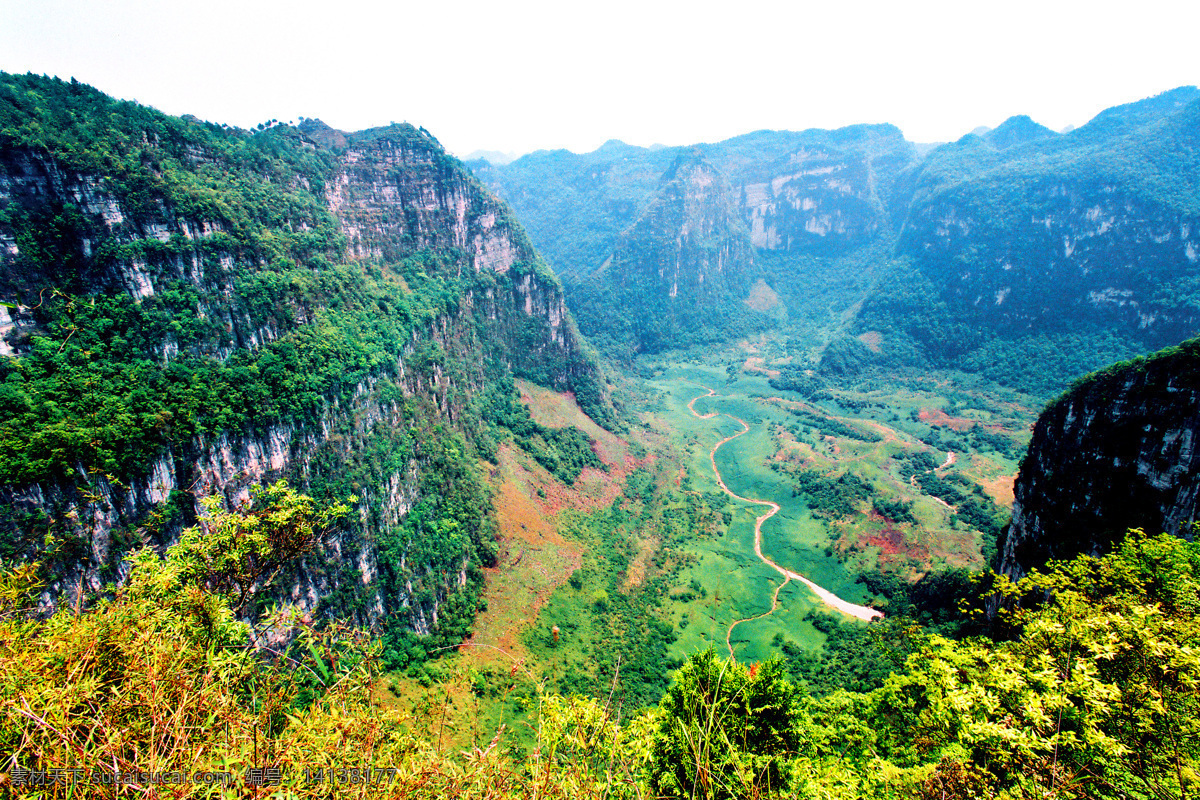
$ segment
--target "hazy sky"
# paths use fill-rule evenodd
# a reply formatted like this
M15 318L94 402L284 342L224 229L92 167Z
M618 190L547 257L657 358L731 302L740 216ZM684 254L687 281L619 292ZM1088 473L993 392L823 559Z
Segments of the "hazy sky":
M406 120L424 126L459 156L478 149L520 152L561 147L585 153L612 137L637 145L709 142L758 129L832 128L859 122L894 122L913 142L944 141L1020 113L1055 129L1081 124L1103 109L1187 84L1200 84L1200 4L1194 0L942 2L843 0L808 2L609 0L604 2L432 0L417 2L202 0L0 0L0 70L73 77L120 98L134 99L167 112L249 127L272 118L288 121L312 115L346 131Z

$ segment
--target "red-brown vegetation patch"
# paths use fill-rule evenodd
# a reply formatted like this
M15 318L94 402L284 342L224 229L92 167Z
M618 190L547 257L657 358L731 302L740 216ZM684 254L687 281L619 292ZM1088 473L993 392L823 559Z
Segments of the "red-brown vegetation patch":
M776 440L779 449L771 458L776 462L796 465L802 468L815 463L815 453L809 444L797 441L791 432L784 429L776 432Z
M884 443L889 443L900 439L895 430L888 426L872 420L864 419L855 419L854 422L876 430L884 437Z
M506 444L500 448L497 466L492 475L496 493L494 502L499 529L497 566L484 570L486 610L478 615L473 633L462 649L473 658L488 662L526 655L518 637L521 631L536 619L537 613L553 591L564 583L581 564L583 547L563 538L552 519L546 515L536 494L538 489L557 482L523 453Z
M959 432L968 430L979 422L959 417L951 417L941 410L932 408L922 408L919 413L919 419L931 425L946 427Z
M610 505L622 492L622 486L631 471L655 460L652 453L641 459L631 456L627 442L598 426L579 409L570 393L559 393L522 381L516 382L533 419L548 427L576 426L595 440L594 450L607 469L587 467L570 487L561 483L523 451L510 444L500 446L498 462L491 474L499 532L497 567L484 569L486 610L477 617L473 635L461 650L473 658L486 662L526 656L519 634L532 623L552 592L564 583L582 563L583 546L562 537L555 519L563 509L590 510ZM642 581L649 553L640 568L640 574L630 574L630 581Z
M997 504L1007 508L1011 508L1015 499L1014 488L1016 473L1008 475L1001 475L989 480L985 479L978 480L979 484L984 490Z
M545 542L560 546L567 545L556 528L548 519L540 502L530 495L540 489L545 490L546 477L553 483L553 477L539 475L524 464L510 445L503 445L500 450L500 472L506 478L500 486L495 499L495 505L501 538L505 540L516 540L535 545Z
M591 510L607 506L622 493L622 487L629 474L638 467L653 464L654 456L652 452L640 459L631 456L627 442L599 426L580 410L570 392L558 393L525 381L516 381L523 402L527 405L534 420L548 427L576 426L594 440L593 450L606 467L606 471L586 466L574 484L566 486L553 479L538 466L531 464L529 468L541 476L535 489L542 489L536 501L544 515L552 516L565 509Z
M553 428L576 426L595 441L594 452L607 465L621 465L629 447L626 442L597 424L581 410L571 392L559 392L519 379L516 384L521 394L521 401L527 406L533 419L540 424Z
M865 545L879 547L882 556L901 556L915 558L921 560L928 558L928 550L916 543L909 544L907 530L899 526L893 521L871 510L867 515L874 530L862 540Z

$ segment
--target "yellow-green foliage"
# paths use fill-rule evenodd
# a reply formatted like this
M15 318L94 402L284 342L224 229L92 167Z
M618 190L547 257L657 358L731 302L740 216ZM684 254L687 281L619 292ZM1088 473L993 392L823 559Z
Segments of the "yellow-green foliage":
M1133 530L1115 553L1104 557L1079 557L1000 589L1011 600L1050 597L1041 604L1018 606L1007 612L1014 638L999 643L983 639L956 642L934 637L879 689L867 695L841 692L808 707L813 755L838 770L848 761L859 765L856 788L845 796L887 796L899 786L921 787L922 796L1143 798L1191 796L1200 783L1200 547L1168 536L1149 537ZM891 770L895 777L883 788L870 789L871 782ZM950 783L974 794L939 795Z
M514 764L503 755L501 730L488 747L452 753L408 733L410 719L371 703L371 690L378 676L378 646L361 633L334 626L319 632L304 626L286 653L265 644L265 631L238 620L232 608L247 581L263 579L289 553L302 552L324 523L343 509L317 511L310 500L281 484L259 491L252 506L234 514L211 509L205 529L189 530L163 560L147 548L133 555L127 581L89 609L65 608L46 620L33 614L39 589L37 564L7 569L0 580L0 750L7 760L0 768L0 795L12 791L29 798L110 796L113 789L77 776L73 785L8 787L17 767L33 771L84 769L97 781L101 772L174 774L230 773L228 784L131 782L118 786L118 796L250 797L245 778L249 768L279 768L282 785L255 796L408 798L641 797L648 742L644 723L621 727L607 707L592 700L552 698L543 707L536 755L526 764ZM277 630L283 614L268 620Z
M178 579L181 585L197 586L230 599L234 610L240 612L253 592L264 587L285 564L314 549L325 530L337 519L348 513L349 509L343 503L319 510L311 497L296 494L282 481L269 486L257 487L252 491L252 506L236 514L221 513L217 496L203 500L208 515L205 526L184 530L179 543L168 553L167 564L179 572Z
M89 608L65 608L46 620L34 614L39 588L37 565L12 566L0 576L0 750L6 757L0 780L3 791L29 798L112 796L115 788L90 784L8 787L18 767L30 770L81 769L99 773L230 773L230 783L119 784L115 795L163 797L604 798L1056 798L1179 798L1196 792L1200 750L1200 545L1133 532L1115 554L1061 563L1001 590L1010 598L1051 598L1006 612L1012 636L1004 641L931 639L873 693L838 692L821 699L802 698L776 661L749 667L702 653L686 664L657 710L628 720L599 700L534 694L534 747L527 758L513 758L503 724L487 745L454 752L415 732L422 722L373 703L379 646L362 633L333 624L317 631L301 622L290 646L266 644L287 614L275 613L265 628L240 621L232 608L250 571L221 588L214 565L270 564L318 532L327 514L284 486L274 486L237 515L213 510L207 521L211 539L191 530L163 559L147 549L135 554L125 583ZM248 768L278 768L281 786L257 789L246 784Z

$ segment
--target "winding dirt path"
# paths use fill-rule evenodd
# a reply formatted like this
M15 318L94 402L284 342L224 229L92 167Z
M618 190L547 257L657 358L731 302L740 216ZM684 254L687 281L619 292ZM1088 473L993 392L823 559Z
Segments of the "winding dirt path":
M867 621L884 615L877 610L845 601L800 574L782 567L762 552L762 524L780 511L780 506L774 502L742 496L732 491L726 484L715 462L715 454L720 447L732 440L750 431L750 426L743 420L731 414L723 413L743 426L742 430L717 442L710 451L710 462L719 485L725 493L734 498L752 504L767 506L770 510L756 518L754 548L756 556L786 579L774 590L771 609L763 614L735 621L728 629L726 641L731 657L734 653L731 641L732 632L737 625L767 616L775 611L779 604L778 598L781 591L791 580L799 581L808 587L825 604L843 613ZM688 403L688 408L697 418L708 419L719 415L716 411L701 416L694 408L694 403L704 397L717 397L715 390L700 384L695 384L707 392L698 396Z
M923 474L932 472L936 477L939 470L943 470L956 463L956 454L952 451L947 451L947 460L942 464L930 470L926 470ZM952 512L958 511L956 507L951 505L939 497L932 495L926 495L930 498ZM909 485L920 491L916 481L916 473L910 477Z

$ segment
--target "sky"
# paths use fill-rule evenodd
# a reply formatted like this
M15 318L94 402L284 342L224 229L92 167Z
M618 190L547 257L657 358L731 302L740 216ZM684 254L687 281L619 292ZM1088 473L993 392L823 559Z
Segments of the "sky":
M709 143L759 129L835 128L850 124L891 122L913 142L951 141L979 126L993 127L1020 113L1056 130L1083 124L1102 109L1200 82L1200 59L1195 48L1200 6L1195 0L1079 1L871 0L678 2L663 0L557 0L423 0L419 2L228 0L0 0L0 71L72 77L119 98L139 101L165 112L250 128L263 121L316 117L347 131L405 121L425 127L457 156L484 149L510 153L559 148L585 153L614 138L636 145Z

